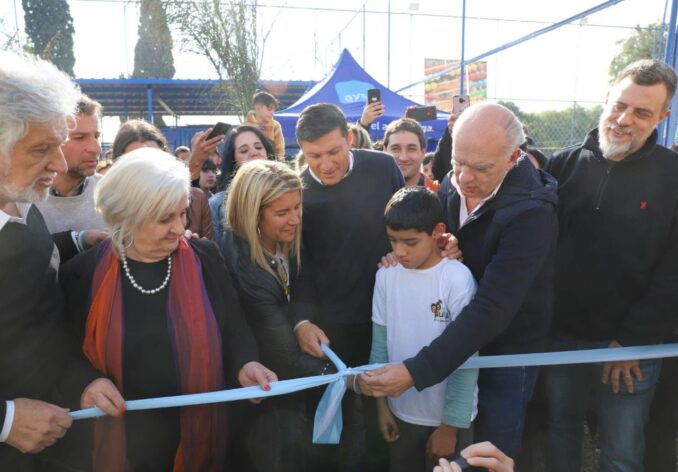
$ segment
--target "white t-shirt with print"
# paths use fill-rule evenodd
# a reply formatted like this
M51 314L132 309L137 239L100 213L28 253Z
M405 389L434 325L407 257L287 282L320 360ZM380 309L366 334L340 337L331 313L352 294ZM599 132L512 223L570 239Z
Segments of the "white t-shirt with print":
M424 270L408 269L400 265L378 270L373 298L372 321L387 328L387 346L389 362L400 362L417 354L421 348L427 345L441 334L471 300L476 290L476 283L469 269L458 261L443 259L433 267ZM389 407L394 415L408 423L436 427L440 425L445 402L447 379L420 392L412 387L396 398L388 397ZM474 416L475 418L477 401L474 401Z

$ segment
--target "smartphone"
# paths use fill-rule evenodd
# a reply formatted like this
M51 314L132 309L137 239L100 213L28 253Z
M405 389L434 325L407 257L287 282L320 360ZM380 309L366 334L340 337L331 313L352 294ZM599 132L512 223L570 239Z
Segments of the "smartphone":
M221 122L217 122L210 133L204 140L209 140L217 136L225 135L233 126L230 124Z
M452 461L452 462L457 464L459 466L461 470L467 470L470 468L470 464L462 457L461 456Z
M470 97L467 95L457 95L452 98L452 111L454 114L458 114L462 112L470 106Z
M435 106L428 106L422 107L412 108L407 110L406 116L419 122L434 120L437 118L437 111Z
M367 94L367 104L370 104L376 102L381 102L381 96L380 89L368 89Z

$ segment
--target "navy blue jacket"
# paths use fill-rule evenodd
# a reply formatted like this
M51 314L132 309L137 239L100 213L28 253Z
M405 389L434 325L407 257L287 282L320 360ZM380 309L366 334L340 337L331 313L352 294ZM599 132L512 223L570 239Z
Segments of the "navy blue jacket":
M678 154L658 145L656 130L641 149L617 163L604 158L598 146L598 132L594 129L583 143L557 152L547 164L547 170L558 180L560 233L556 263L554 328L575 337L598 340L616 340L623 345L639 345L660 342L676 328L678 299Z
M439 193L443 206L448 230L457 236L466 264L478 282L478 290L473 299L438 338L405 363L419 390L440 382L476 351L486 355L521 353L541 350L550 325L553 299L553 270L558 228L556 211L557 195L557 183L551 176L536 169L524 156L507 174L497 194L489 200L459 228L460 196L451 183L452 172L445 177Z

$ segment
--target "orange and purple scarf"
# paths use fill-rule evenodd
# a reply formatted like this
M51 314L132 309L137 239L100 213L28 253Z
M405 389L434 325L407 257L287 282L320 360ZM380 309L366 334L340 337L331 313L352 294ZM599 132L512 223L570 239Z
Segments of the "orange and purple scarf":
M186 240L182 238L172 257L171 279L168 287L167 318L179 379L180 394L191 394L224 389L221 334L204 285L200 260ZM109 239L100 245L91 289L92 299L86 325L83 350L92 365L114 381L119 390L124 394L122 358L124 322L120 264ZM224 451L223 442L226 435L223 408L218 405L182 407L180 414L180 442L174 460L174 472L190 471L217 471L222 469ZM95 430L95 471L123 472L126 468L126 448L123 418L104 417L98 421Z

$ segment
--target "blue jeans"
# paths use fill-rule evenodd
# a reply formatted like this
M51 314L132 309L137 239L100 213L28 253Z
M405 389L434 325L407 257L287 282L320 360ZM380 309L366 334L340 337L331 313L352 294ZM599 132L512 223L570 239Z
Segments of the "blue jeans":
M643 468L644 438L644 427L653 398L662 360L641 360L642 381L633 378L634 393L628 393L622 378L619 393L613 393L610 384L601 383L603 363L549 366L543 369L549 406L549 451L547 465L548 472L571 472L580 470L584 418L589 408L593 406L597 415L600 452L600 472L641 472ZM609 347L610 341L594 341L573 338L558 334L550 338L551 351L579 350Z
M474 438L475 442L490 441L511 458L517 458L521 447L526 408L533 391L538 371L537 367L517 367L515 368L496 368L480 369L478 381L478 417L475 422L474 428L475 432Z

